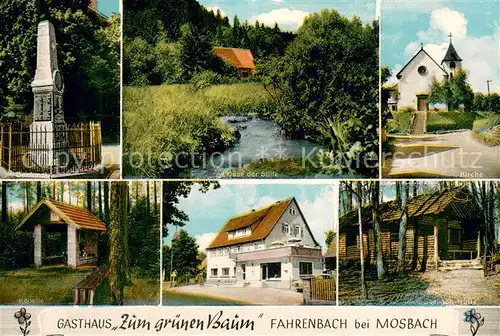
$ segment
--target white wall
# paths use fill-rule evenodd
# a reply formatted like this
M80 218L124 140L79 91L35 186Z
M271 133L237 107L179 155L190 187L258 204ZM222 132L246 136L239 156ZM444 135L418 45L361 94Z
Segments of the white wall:
M400 93L400 97L398 105L399 109L409 106L417 110L417 100L416 93L430 93L432 80L436 79L440 81L444 79L445 73L423 50L420 50L417 55L410 64L408 64L401 74L401 78L398 83L398 88ZM418 73L418 68L424 65L427 69L427 73L423 76Z
M278 241L282 241L286 245L289 238L295 237L291 234L293 225L299 225L301 229L304 234L303 237L297 237L302 239L301 244L305 246L314 247L317 245L314 242L313 238L306 226L304 221L300 215L297 204L295 202L291 202L287 209L285 211L280 219L268 236L267 236L265 240L265 244L268 248L271 247L272 242ZM289 233L287 234L282 233L282 224L286 222L289 226ZM295 214L290 213L290 209L294 209Z

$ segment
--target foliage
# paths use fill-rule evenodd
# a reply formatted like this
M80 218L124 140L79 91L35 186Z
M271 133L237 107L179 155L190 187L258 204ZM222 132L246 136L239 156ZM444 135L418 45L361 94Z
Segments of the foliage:
M475 120L473 126L473 135L477 138L482 142L489 146L500 146L500 115L496 114L489 114L484 118Z
M389 89L384 85L391 76L391 72L389 68L383 65L380 69L382 87L381 88L381 104L382 118L381 122L384 128L388 125L388 120L391 119L391 111L389 110L388 101L392 93L398 97L399 93Z
M415 109L411 107L406 107L392 113L392 119L388 120L388 130L392 133L408 133L410 130L410 123L412 114L415 112Z
M479 92L474 94L473 109L476 111L489 111L495 113L500 114L500 95L495 92L489 95L484 94Z
M5 242L10 242L7 244L0 244L0 270L4 270L17 269L31 266L34 261L33 250L34 252L33 243L33 232L17 231L14 230L23 216L22 212L17 214L11 214L11 220L3 221L0 225L0 241Z
M151 211L148 213L147 199L143 197L131 207L129 218L129 234L128 239L129 245L130 267L134 269L139 275L154 278L158 277L160 266L160 255L158 247L160 234L159 214L155 214Z
M220 115L244 112L268 113L270 107L266 104L272 104L262 86L256 83L247 83L209 87L208 89L195 91L188 85L165 85L154 87L129 87L124 89L124 175L129 176L178 176L181 166L188 167L199 162L205 157L216 151L222 151L236 142L234 131L219 119ZM140 159L144 160L142 165Z
M107 21L88 8L88 0L56 0L46 1L15 0L0 2L0 16L2 20L0 27L0 114L3 122L22 119L33 112L33 98L30 84L34 78L36 67L37 27L42 20L49 20L55 25L59 67L65 79L65 97L64 101L66 121L71 122L79 121L87 117L104 121L119 117L119 65L119 42L118 38L119 18L115 15ZM116 136L118 129L113 129Z
M327 230L325 234L325 244L326 246L330 246L330 245L333 241L334 240L336 235L334 231L332 230Z
M265 84L280 92L274 120L293 137L302 137L306 135L313 135L329 145L331 150L338 156L338 161L345 171L357 171L369 176L378 170L365 164L363 159L373 157L378 151L378 91L379 84L378 61L378 28L376 23L370 26L362 24L359 18L347 19L334 10L322 10L307 17L298 31L298 35L288 47L283 58L271 58L268 65L259 70ZM346 159L354 150L360 159L355 162Z
M472 109L474 97L473 91L467 80L467 71L460 69L454 73L452 77L441 82L434 80L431 85L431 93L429 102L434 104L439 103L446 103L449 111L453 111L459 108L460 105L463 105L465 111L469 113Z
M173 241L171 246L164 246L163 251L163 266L170 281L170 274L175 271L178 279L194 277L198 272L198 267L201 263L198 257L198 245L195 239L188 234L185 230L181 229L179 231L178 238ZM173 250L173 259L171 254ZM171 266L171 261L172 263L172 269Z

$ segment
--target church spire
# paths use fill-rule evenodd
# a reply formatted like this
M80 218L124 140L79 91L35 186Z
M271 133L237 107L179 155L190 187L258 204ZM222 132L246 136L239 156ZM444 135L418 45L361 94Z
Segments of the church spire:
M462 60L459 56L452 43L452 35L451 32L448 36L450 39L450 41L448 49L442 61L443 62L452 62L462 61Z

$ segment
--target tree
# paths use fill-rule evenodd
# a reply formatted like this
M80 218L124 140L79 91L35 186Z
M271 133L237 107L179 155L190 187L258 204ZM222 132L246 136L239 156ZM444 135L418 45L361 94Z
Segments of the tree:
M457 110L461 104L464 106L464 110L468 112L472 110L474 99L474 93L470 85L467 80L467 71L460 69L455 72L451 78L446 78L442 81L434 80L431 85L430 103L446 103L449 111Z
M104 213L105 223L108 224L110 223L110 218L109 199L110 196L109 191L109 183L107 182L105 182L103 186L104 194Z
M327 247L331 245L331 244L335 238L335 232L332 230L328 230L326 231L325 244Z
M8 214L7 209L8 209L7 198L7 183L6 181L2 181L2 197L1 201L2 211L1 209L2 221L4 223L6 223L8 218Z
M370 182L372 218L374 230L375 238L376 261L377 269L377 276L379 280L385 279L386 275L386 267L384 262L382 242L382 234L380 221L379 216L380 185L379 182L372 181L374 182Z
M92 207L92 183L91 181L87 181L86 184L86 207L88 211L92 212L93 208Z
M171 254L173 250L173 267L171 270L170 261L164 263L164 268L168 277L174 270L178 277L191 277L196 275L198 271L198 267L201 263L198 257L198 245L195 239L187 233L188 232L180 228L177 238L172 243L170 250Z
M123 305L123 299L124 287L129 283L128 268L129 267L128 252L128 182L113 182L111 186L111 208L109 228L109 277L111 304L116 305Z
M399 231L399 235L397 267L397 274L403 275L406 269L406 239L408 220L408 211L409 189L409 183L410 182L406 181L401 184L402 189L400 193L401 198L401 202L402 216L400 220Z
M298 35L287 48L283 58L271 60L272 64L261 71L261 75L267 78L264 80L279 92L277 110L273 118L292 137L314 136L327 145L335 157L336 163L344 170L353 170L369 175L375 174L378 169L370 164L372 159L378 152L378 137L377 133L379 114L378 104L379 86L378 47L378 24L363 25L360 19L356 17L351 20L342 16L335 10L325 10L309 15L298 30Z

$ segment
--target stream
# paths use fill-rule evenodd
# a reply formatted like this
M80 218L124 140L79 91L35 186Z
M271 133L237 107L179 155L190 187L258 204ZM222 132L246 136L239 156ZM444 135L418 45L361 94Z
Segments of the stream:
M220 119L234 129L239 130L241 136L239 142L233 147L229 148L221 153L217 153L207 156L206 164L206 168L198 167L191 169L191 178L217 178L224 177L224 172L232 168L239 168L246 164L263 159L269 159L299 157L306 156L322 148L322 145L306 140L297 140L288 138L282 133L281 129L274 121L261 119L257 117L247 116L225 116Z

